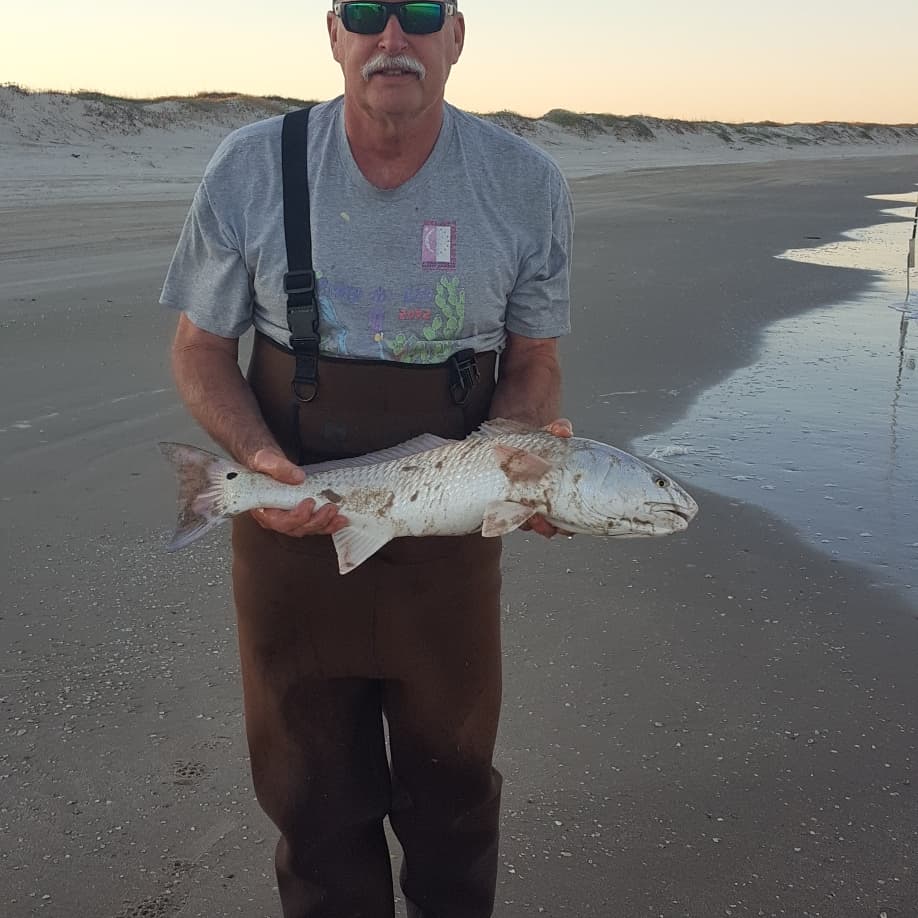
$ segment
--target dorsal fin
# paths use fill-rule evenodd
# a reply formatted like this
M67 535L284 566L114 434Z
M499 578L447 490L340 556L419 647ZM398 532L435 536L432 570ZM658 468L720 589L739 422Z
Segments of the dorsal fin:
M430 451L430 450L460 441L448 440L432 434L423 434L391 448L376 451L352 458L334 460L303 466L307 474L314 474L323 472L375 465Z
M514 420L500 418L490 420L483 422L473 435L478 435L486 437L497 437L510 434L530 434L538 432L542 429Z

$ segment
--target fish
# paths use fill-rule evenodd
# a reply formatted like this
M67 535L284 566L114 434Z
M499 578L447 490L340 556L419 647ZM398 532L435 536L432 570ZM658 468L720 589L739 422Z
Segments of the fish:
M615 446L580 437L558 437L545 430L501 418L485 422L464 440L450 440L426 433L398 445L356 457L303 466L306 481L291 486L200 448L180 443L162 442L159 448L174 467L179 486L177 527L166 549L177 552L229 518L256 508L291 509L308 497L319 507L333 502L350 523L333 535L341 575L354 570L393 538L410 536L463 535L479 532L489 538L509 534L538 514L566 533L618 537L660 536L684 531L699 510L696 502L675 480Z

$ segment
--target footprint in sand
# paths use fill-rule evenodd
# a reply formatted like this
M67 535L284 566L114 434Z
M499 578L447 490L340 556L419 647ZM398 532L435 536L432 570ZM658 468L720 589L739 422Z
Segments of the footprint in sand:
M208 769L203 763L191 761L184 761L180 760L173 763L172 768L172 777L173 783L183 785L189 785L194 783L202 778L207 773Z

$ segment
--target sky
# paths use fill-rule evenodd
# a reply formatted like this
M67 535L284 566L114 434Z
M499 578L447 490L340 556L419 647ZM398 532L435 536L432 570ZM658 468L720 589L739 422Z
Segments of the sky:
M474 112L510 110L537 117L552 109L724 121L859 121L918 124L918 0L694 0L591 0L460 0L467 27L466 48L446 87L448 101ZM230 91L322 101L340 93L343 79L328 49L324 0L220 0L89 0L42 0L10 4L3 14L0 35L0 83L14 82L32 89L91 90L134 97Z

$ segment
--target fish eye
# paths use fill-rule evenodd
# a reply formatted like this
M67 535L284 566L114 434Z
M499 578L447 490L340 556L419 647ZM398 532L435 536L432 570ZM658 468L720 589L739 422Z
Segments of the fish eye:
M654 479L656 485L661 488L665 488L669 486L669 482L663 476L659 476Z
M236 472L230 472L226 474L226 478L227 480L231 480L235 479L238 475L238 473Z

